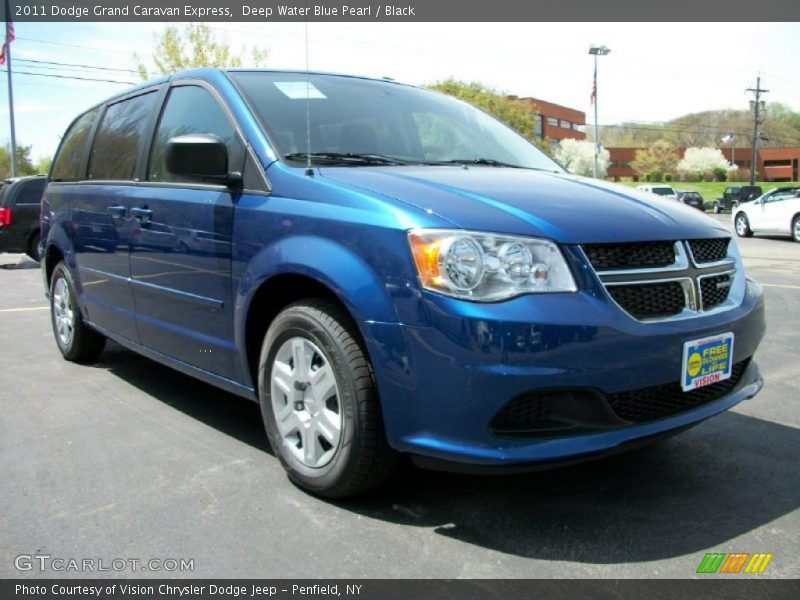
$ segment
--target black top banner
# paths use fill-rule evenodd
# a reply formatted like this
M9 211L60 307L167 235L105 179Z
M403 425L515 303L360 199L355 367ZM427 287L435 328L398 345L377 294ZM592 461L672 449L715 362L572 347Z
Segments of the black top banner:
M796 0L728 0L724 3L681 0L659 3L635 0L393 0L387 4L384 0L288 0L282 1L266 0L106 0L98 1L76 0L9 0L9 10L14 21L101 21L105 22L162 21L176 22L207 21L270 22L299 21L490 22L594 21L598 22L677 21L761 21L800 21L800 2Z

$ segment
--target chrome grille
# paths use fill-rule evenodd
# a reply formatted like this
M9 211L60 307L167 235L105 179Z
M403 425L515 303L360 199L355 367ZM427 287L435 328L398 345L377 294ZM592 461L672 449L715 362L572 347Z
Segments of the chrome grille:
M581 247L612 300L623 310L635 319L643 321L691 317L703 311L721 308L729 298L736 273L736 263L730 252L730 238L679 241L623 243L617 244L588 244Z

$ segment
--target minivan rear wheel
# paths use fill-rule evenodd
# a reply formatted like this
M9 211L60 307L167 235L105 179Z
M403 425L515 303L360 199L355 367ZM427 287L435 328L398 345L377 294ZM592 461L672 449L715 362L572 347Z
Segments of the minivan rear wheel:
M94 362L102 352L105 346L106 338L89 327L84 321L76 300L74 283L68 270L62 260L54 269L51 280L50 291L51 319L53 330L58 347L65 359L74 362Z
M267 331L261 350L258 375L259 395L264 423L273 450L292 481L309 492L329 498L341 498L365 491L382 483L392 471L397 457L386 441L376 388L369 363L354 325L345 311L332 302L322 299L308 299L291 304L276 317Z

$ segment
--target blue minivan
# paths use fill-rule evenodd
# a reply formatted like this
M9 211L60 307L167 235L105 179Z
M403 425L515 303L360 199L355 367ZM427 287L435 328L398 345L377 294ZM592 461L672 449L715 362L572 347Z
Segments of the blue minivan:
M525 139L481 111L449 97L395 82L321 73L199 69L149 82L87 110L68 127L54 161L42 205L43 275L50 300L55 341L67 361L96 361L108 339L220 388L259 402L272 448L293 481L311 493L342 498L378 485L405 454L424 467L461 470L516 471L605 455L657 440L693 425L755 395L763 384L753 357L766 329L761 287L745 275L737 245L725 228L692 208L598 180L572 176Z

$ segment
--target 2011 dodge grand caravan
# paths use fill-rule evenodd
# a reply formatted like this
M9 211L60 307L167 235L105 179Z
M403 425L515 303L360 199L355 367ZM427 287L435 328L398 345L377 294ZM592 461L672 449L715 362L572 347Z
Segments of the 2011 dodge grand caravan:
M50 297L55 340L67 361L96 360L107 338L183 372L260 403L271 446L294 482L317 494L340 498L379 484L403 453L427 467L515 470L610 453L684 429L755 395L763 384L753 356L765 330L762 290L745 275L736 243L724 228L692 208L600 181L571 176L526 140L485 114L449 97L393 82L335 75L245 70L195 70L147 83L85 112L70 125L56 156L43 202L44 280Z

